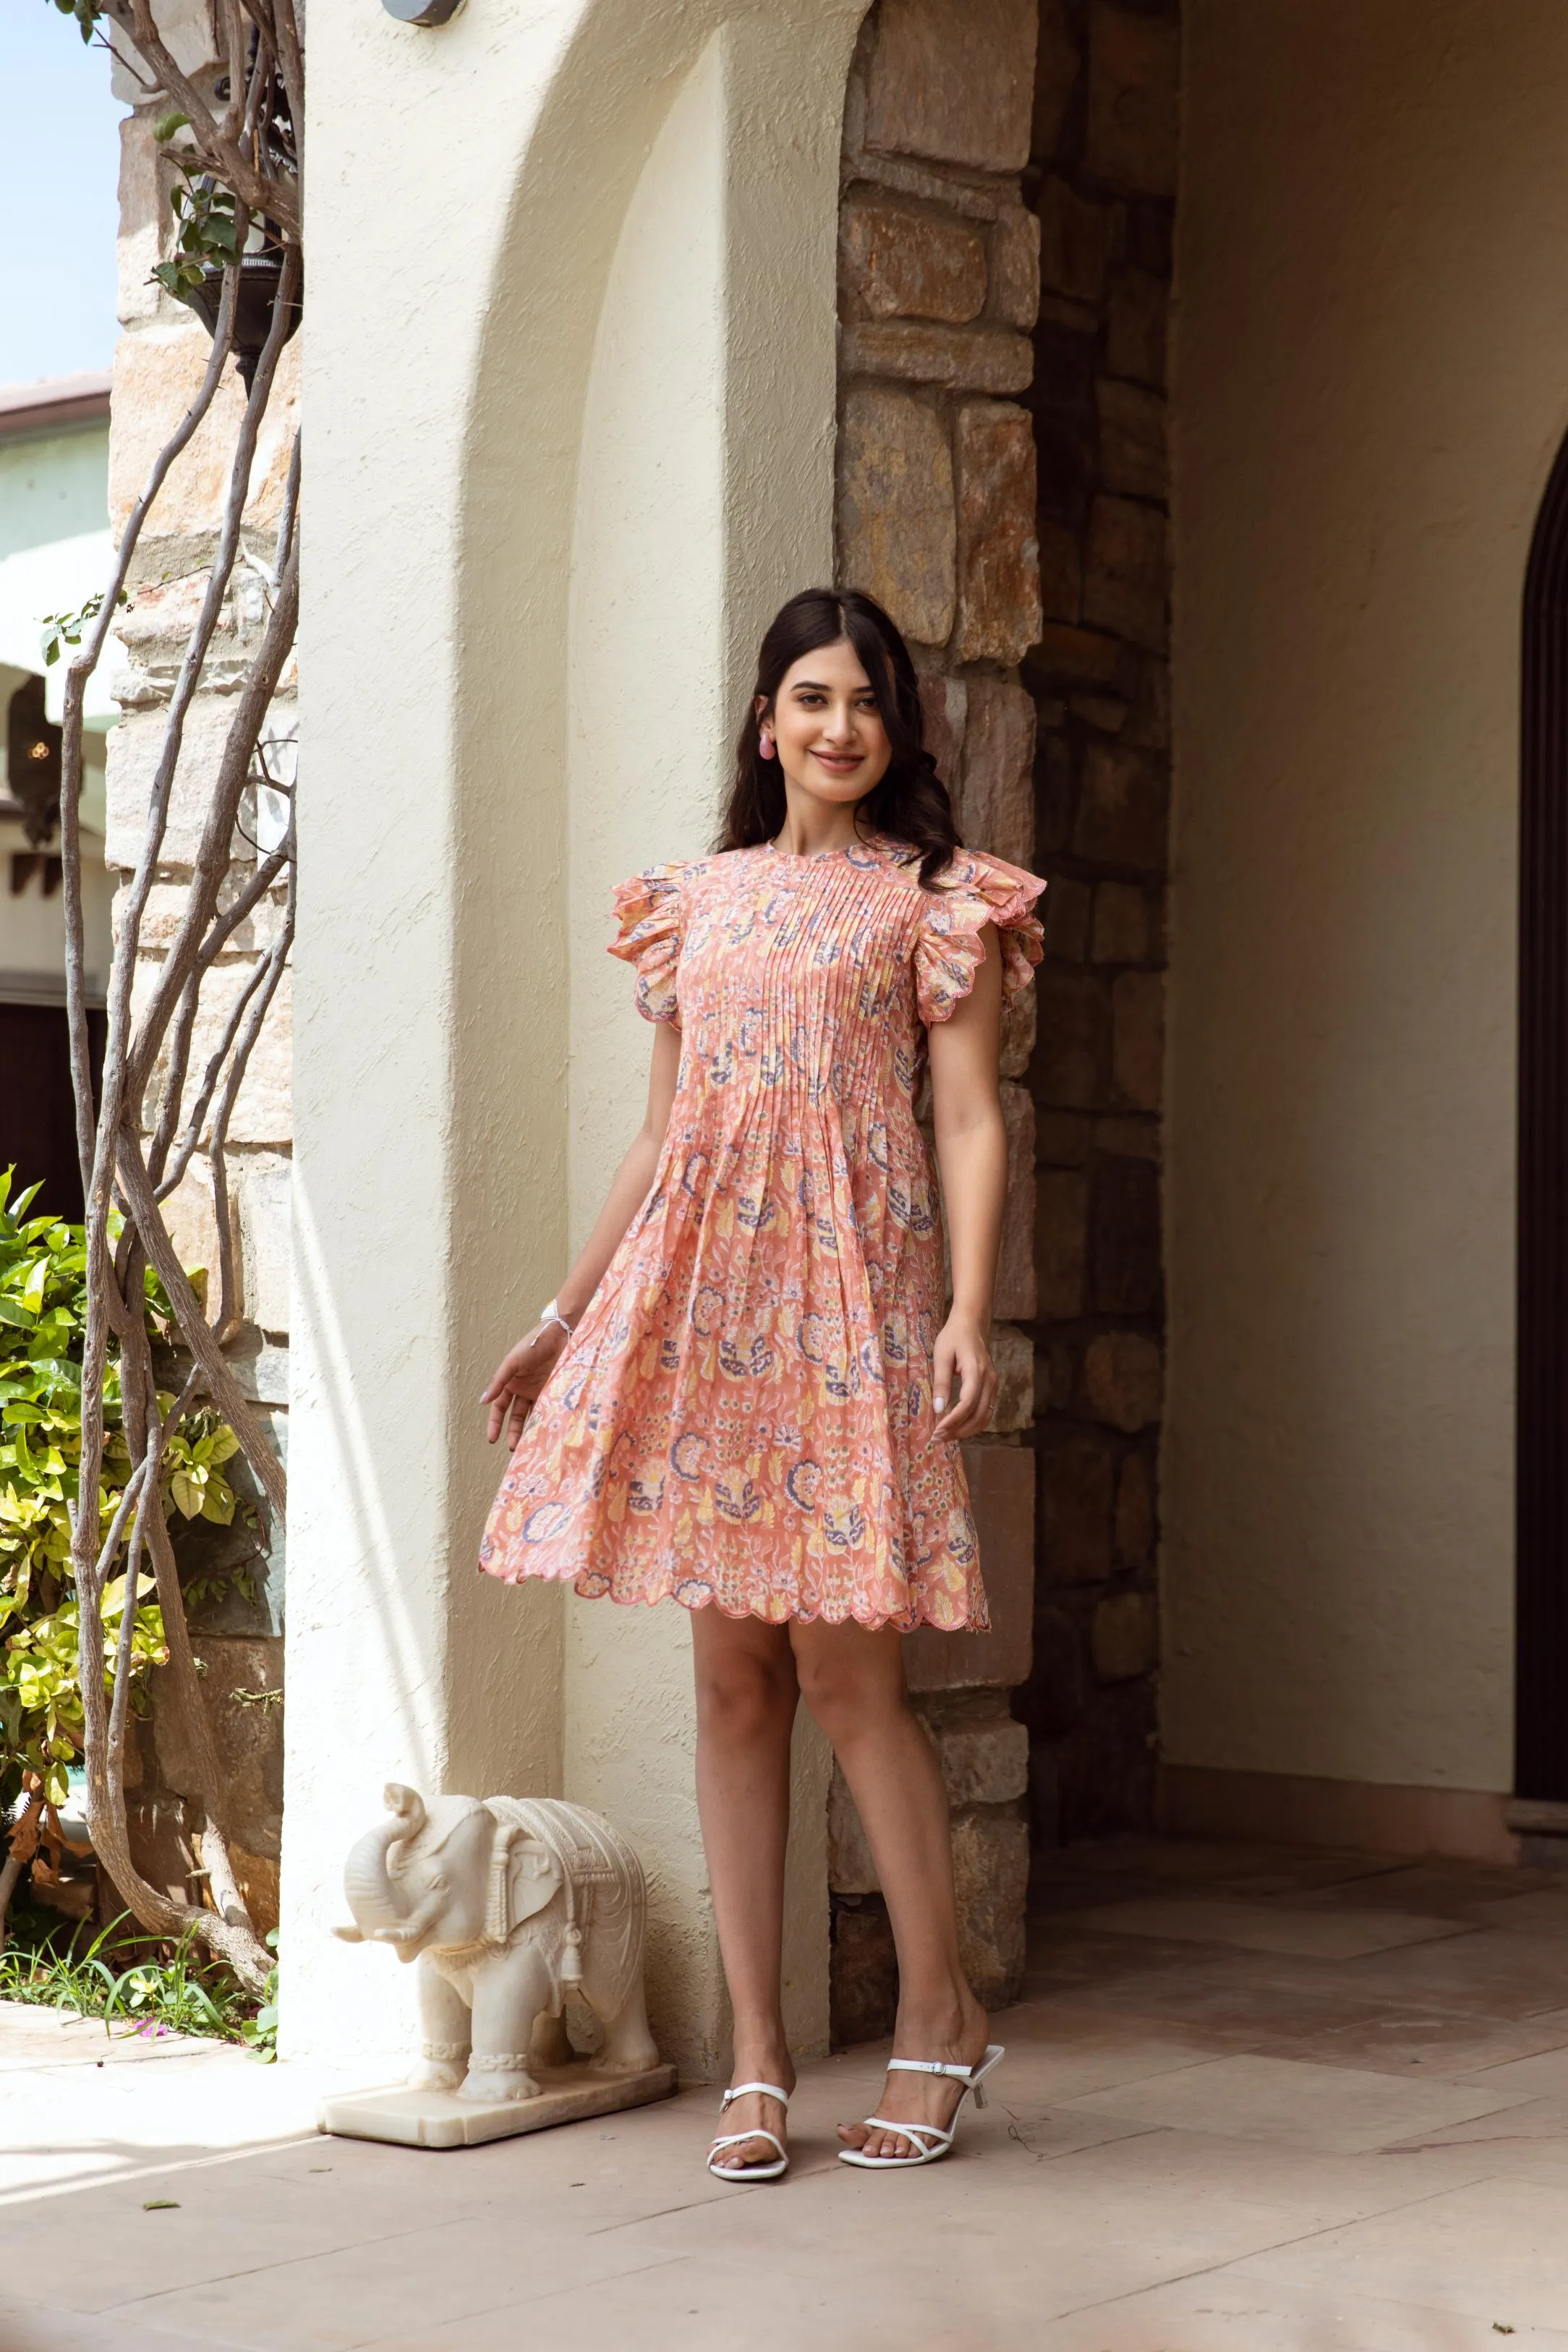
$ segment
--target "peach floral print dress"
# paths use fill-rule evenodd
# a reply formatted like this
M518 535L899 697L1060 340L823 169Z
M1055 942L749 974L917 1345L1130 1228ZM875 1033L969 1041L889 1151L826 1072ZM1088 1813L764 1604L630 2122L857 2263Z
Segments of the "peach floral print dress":
M878 836L810 859L762 846L645 871L616 892L621 932L610 951L635 965L639 1010L681 1029L679 1081L653 1187L534 1406L498 1492L479 1561L496 1578L571 1580L581 1595L718 1607L731 1616L981 1629L989 1622L959 1445L932 1440L932 1347L943 1316L943 1261L936 1180L914 1110L929 1025L947 1019L973 984L987 921L997 926L1009 995L1029 984L1041 953L1037 878L978 852L960 851L928 891L906 846Z

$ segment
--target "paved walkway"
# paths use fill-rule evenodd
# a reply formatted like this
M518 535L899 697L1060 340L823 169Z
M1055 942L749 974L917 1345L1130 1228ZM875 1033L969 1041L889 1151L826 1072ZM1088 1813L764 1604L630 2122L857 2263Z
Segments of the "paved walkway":
M192 2352L195 2345L272 2352L524 2352L558 2344L583 2352L1480 2352L1510 2333L1521 2346L1568 2352L1568 1881L1173 1841L1103 1846L1066 1856L1041 1889L1027 2000L997 2023L1010 2052L991 2109L968 2123L954 2160L902 2179L853 2174L834 2162L833 2120L865 2110L879 2081L875 2053L859 2052L810 2068L796 2102L796 2168L782 2187L722 2188L701 2168L713 2094L468 2153L428 2154L305 2137L314 2085L226 2049L104 2041L100 2030L15 2008L0 2011L0 2352Z

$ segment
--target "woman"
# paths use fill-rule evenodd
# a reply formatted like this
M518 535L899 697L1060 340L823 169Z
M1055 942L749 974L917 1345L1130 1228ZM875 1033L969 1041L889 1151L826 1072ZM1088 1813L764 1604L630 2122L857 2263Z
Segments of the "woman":
M652 868L619 887L617 954L636 967L638 1007L656 1026L647 1112L582 1256L486 1390L492 1443L505 1426L514 1450L483 1540L481 1565L498 1578L572 1578L579 1593L629 1602L672 1597L691 1612L698 1704L697 1792L734 2025L735 2076L710 2165L724 2179L776 2179L787 2166L784 2109L795 2081L781 2012L781 1942L792 1721L801 1697L833 1743L870 1843L896 1939L900 1983L894 2062L877 2117L840 2128L844 2161L889 2169L945 2155L963 2100L1000 2056L960 1966L947 1811L936 1758L905 1699L899 1636L917 1625L980 1629L988 1622L958 1442L986 1427L996 1389L987 1339L1007 1166L997 1082L1003 995L1027 984L1040 954L1037 878L959 845L947 795L922 745L917 677L898 629L868 596L813 590L790 600L767 631L719 851L706 859ZM952 1276L945 1318L940 1208L913 1100L928 1058Z

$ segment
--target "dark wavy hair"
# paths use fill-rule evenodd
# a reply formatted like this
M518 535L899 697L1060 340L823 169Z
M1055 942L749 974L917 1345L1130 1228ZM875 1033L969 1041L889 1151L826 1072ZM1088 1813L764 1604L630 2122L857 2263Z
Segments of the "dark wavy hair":
M924 742L918 678L904 639L889 616L871 597L857 591L817 588L802 591L784 604L768 627L759 649L756 680L738 743L736 774L715 846L720 852L763 845L775 839L784 821L787 803L780 762L761 757L757 699L771 712L784 676L807 653L847 640L867 672L893 754L885 775L856 807L856 823L907 845L921 856L920 883L928 887L939 877L961 843L949 797Z

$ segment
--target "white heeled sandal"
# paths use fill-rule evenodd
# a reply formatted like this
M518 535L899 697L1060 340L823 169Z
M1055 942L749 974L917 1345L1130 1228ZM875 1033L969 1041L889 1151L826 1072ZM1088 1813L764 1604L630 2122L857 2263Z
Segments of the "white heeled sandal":
M780 2179L788 2168L789 2156L778 2136L764 2127L760 2126L715 2137L709 2151L708 2168L718 2179L731 2182L758 2182ZM759 2138L768 2140L778 2152L776 2160L741 2166L724 2166L715 2161L722 2150ZM721 2120L731 2103L749 2093L759 2093L775 2099L787 2111L790 2094L777 2084L753 2081L732 2086L724 2093L721 2111Z
M946 2156L952 2147L964 2099L973 2092L977 2110L986 2105L984 2080L1005 2056L1004 2045L989 2045L978 2064L972 2069L959 2064L894 2058L889 2060L888 2072L911 2072L952 2077L964 2085L949 2126L945 2128L917 2122L895 2121L874 2116L865 2119L866 2127L900 2136L910 2142L916 2152L908 2155L872 2157L858 2149L840 2149L839 2161L867 2169L902 2169L930 2164Z

